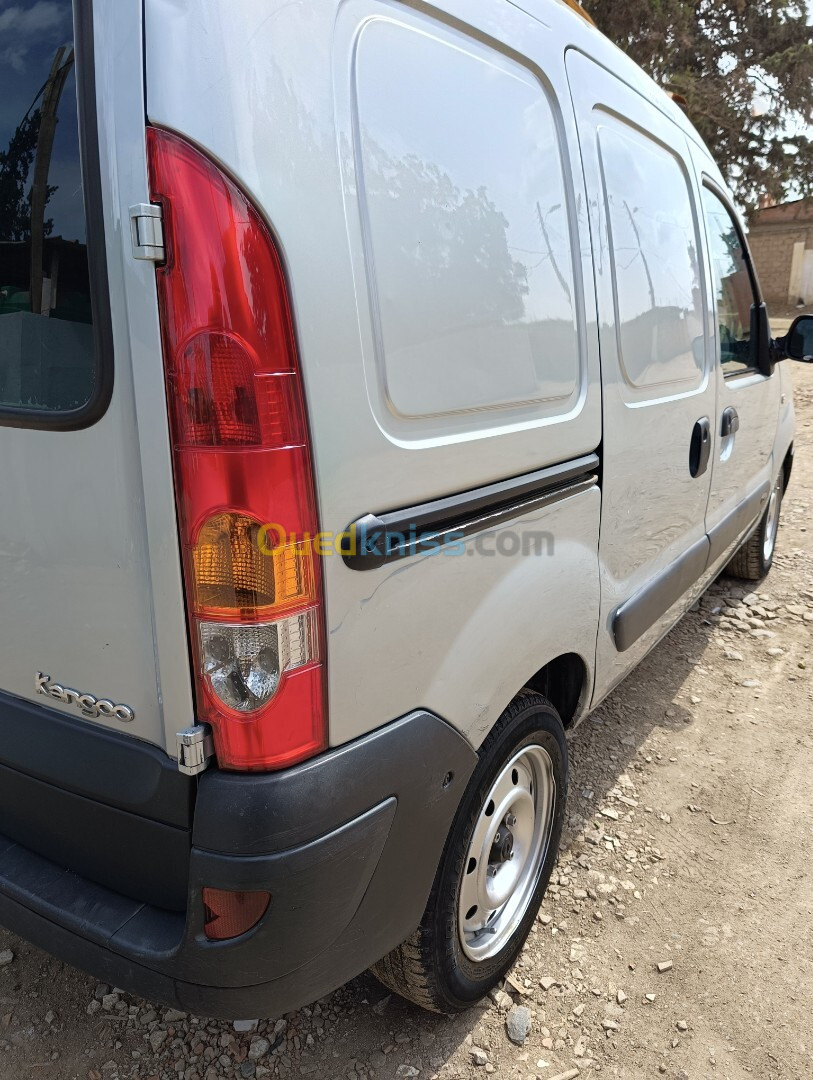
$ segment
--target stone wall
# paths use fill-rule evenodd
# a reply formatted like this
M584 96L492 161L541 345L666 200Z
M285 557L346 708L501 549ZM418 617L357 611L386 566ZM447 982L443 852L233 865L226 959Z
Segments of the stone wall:
M813 287L810 272L806 273L801 249L796 249L796 245L803 245L806 252L813 252L813 200L800 200L796 202L761 209L754 214L749 234L749 240L764 296L770 305L794 305L800 299L808 303L813 300L813 296L807 294ZM813 254L806 257L808 266L813 266Z

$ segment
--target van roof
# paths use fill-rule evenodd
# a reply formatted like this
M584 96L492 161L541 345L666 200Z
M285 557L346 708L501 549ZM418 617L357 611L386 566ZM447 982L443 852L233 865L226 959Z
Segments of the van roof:
M707 147L684 108L676 101L672 94L648 75L634 60L599 29L587 10L576 0L558 0L559 5L566 8L579 18L572 21L574 31L572 45L579 49L596 62L615 74L631 88L649 100L675 123L706 155L715 172L718 168ZM589 38L581 38L582 34L589 35Z
M576 0L561 0L564 4L577 13L589 23L593 26L597 26L587 10Z

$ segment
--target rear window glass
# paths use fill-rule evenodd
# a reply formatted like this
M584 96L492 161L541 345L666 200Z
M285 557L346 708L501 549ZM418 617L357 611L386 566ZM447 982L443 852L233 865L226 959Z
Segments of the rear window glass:
M93 395L97 372L91 309L87 243L80 159L72 7L69 0L0 0L0 265L0 409L70 411L83 408Z

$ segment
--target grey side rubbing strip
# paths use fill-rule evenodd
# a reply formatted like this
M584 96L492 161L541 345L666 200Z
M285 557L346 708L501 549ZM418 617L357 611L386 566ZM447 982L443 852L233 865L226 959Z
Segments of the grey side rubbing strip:
M708 564L710 566L720 558L729 547L753 525L766 504L770 490L770 484L766 483L741 502L712 529L708 533L710 548Z
M342 555L347 566L356 570L375 569L389 562L415 554L427 553L479 531L491 528L513 518L589 489L598 483L599 457L595 452L570 461L520 476L400 510L379 514L367 513L349 524L342 542Z
M704 535L680 556L674 563L622 604L616 611L613 621L613 632L617 651L623 652L630 648L701 576L707 565L710 545L708 536Z
M613 617L613 633L618 651L623 652L630 648L725 552L737 539L743 537L758 518L766 503L771 486L767 482L741 502L706 535L699 540L669 567L620 606Z

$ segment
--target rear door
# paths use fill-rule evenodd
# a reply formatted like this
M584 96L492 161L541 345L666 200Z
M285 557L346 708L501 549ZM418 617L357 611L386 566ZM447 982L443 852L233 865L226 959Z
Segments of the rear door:
M0 462L0 690L160 744L192 718L153 263L133 259L128 207L148 201L144 151L143 66L140 7L95 0L93 4L63 0L44 4L25 1L4 11L0 85Z
M704 290L701 260L700 211L692 170L686 167L687 141L679 127L643 95L653 87L642 78L639 92L581 53L568 53L568 72L578 123L590 207L598 301L603 391L603 493L601 539L602 597L595 694L600 698L651 646L680 612L687 591L704 570L706 558L705 513L710 484L710 432L715 406L715 387L706 357Z

